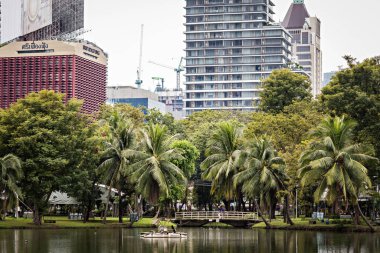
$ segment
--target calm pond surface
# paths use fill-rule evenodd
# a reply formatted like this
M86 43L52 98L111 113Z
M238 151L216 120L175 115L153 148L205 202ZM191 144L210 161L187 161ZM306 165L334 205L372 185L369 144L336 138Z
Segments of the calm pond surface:
M33 230L0 230L0 253L7 253L76 253L121 252L128 252L135 253L144 252L162 253L243 253L289 253L314 253L336 252L353 253L380 253L380 235L365 233L336 233L293 231L226 229L212 229L193 228L180 230L188 233L188 239L139 239L139 233L143 231L149 231L149 229L101 229Z

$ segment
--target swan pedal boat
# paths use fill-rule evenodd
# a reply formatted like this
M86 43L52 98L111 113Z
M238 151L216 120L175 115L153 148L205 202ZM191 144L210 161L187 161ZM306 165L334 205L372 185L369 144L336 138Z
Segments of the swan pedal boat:
M187 233L179 232L156 232L153 231L149 232L142 232L140 235L141 238L187 238Z

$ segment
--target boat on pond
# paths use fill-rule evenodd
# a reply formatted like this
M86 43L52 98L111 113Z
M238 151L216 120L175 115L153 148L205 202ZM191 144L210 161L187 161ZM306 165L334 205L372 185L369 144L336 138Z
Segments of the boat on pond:
M172 228L172 232L168 231L168 229L167 228L163 226L159 226L158 229L158 231L142 232L140 235L141 238L177 238L181 239L182 238L187 238L187 233L181 232L177 232L173 225Z
M142 232L140 235L141 238L179 238L179 239L183 238L187 238L187 233L179 232L159 232L151 231L149 232Z

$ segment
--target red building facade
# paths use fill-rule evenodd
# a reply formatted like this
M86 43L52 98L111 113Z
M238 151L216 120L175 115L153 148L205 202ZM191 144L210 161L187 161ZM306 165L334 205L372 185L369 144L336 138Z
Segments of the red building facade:
M101 104L105 103L106 99L107 71L107 56L102 50L92 43L86 42L40 41L38 42L15 42L0 48L0 107L6 108L19 99L32 92L37 92L41 90L55 90L53 91L64 93L66 97L66 101L74 97L80 99L84 100L83 110L89 114L98 110Z

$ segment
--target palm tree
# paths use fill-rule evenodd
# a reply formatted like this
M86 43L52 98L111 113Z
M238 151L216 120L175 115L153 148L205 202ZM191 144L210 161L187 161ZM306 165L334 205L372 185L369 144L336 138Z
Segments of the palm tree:
M227 201L233 200L236 195L233 183L233 177L238 171L238 159L240 155L240 145L239 143L241 135L241 130L234 124L230 122L223 122L218 127L211 139L206 152L206 159L201 163L201 167L204 172L202 175L203 179L212 182L211 189L211 193L223 198Z
M153 204L157 204L160 197L167 198L169 195L170 185L186 185L186 178L182 170L175 165L172 161L175 159L181 159L182 157L179 150L170 148L172 142L175 138L175 136L171 137L167 135L167 127L158 125L149 124L146 128L141 131L143 136L139 153L136 157L136 161L131 167L133 171L132 175L132 179L136 184L137 191L141 193L143 197ZM159 207L155 217L158 217L160 211Z
M234 181L235 185L242 184L242 191L248 198L253 199L257 209L264 222L269 229L270 225L263 216L260 207L257 202L257 198L259 198L261 203L263 203L267 206L271 206L274 198L276 198L276 194L280 192L286 192L288 177L285 172L285 161L280 157L278 157L269 139L265 136L262 138L255 138L251 146L247 150L243 151L238 162L242 165L243 170L234 176ZM285 201L284 214L288 223L293 224L288 213L288 195L285 193Z
M352 139L353 135L352 133L353 129L356 125L354 121L343 118L335 117L336 118L327 117L310 135L316 139L316 141L310 144L307 150L302 154L300 159L301 167L298 173L301 178L301 185L305 186L317 181L319 184L314 194L314 201L319 202L324 194L329 204L331 204L342 198L346 205L350 203L354 206L356 216L355 223L359 223L359 214L363 218L368 226L373 230L373 228L363 214L358 203L358 198L360 193L371 187L371 181L367 174L367 169L363 164L375 158L365 154L363 151L363 146L354 143Z
M121 201L122 194L120 189L120 185L125 179L129 172L128 168L134 155L133 147L135 139L134 127L120 112L116 111L110 116L107 122L109 127L109 135L108 139L105 143L106 148L103 155L103 161L98 168L98 172L102 177L103 181L109 186L105 213L103 217L103 223L106 223L106 216L112 189L113 187L118 185L119 193L119 199ZM122 223L122 213L120 209L119 210L119 222ZM122 205L119 200L119 202L119 207Z
M0 220L5 220L6 213L7 207L16 201L22 195L20 189L16 183L22 178L23 174L21 167L21 162L19 158L11 154L9 154L0 158L0 169L1 174L0 185L0 195L3 199L3 203L1 213Z

